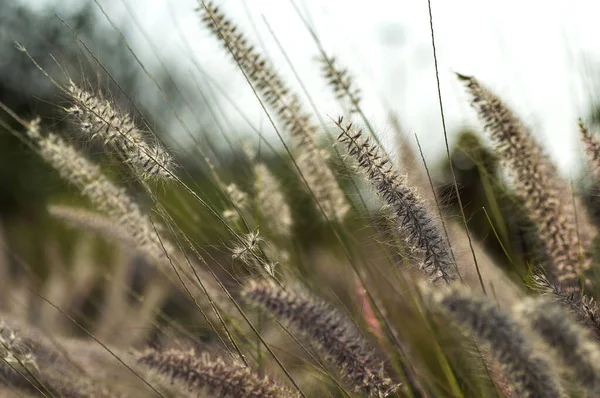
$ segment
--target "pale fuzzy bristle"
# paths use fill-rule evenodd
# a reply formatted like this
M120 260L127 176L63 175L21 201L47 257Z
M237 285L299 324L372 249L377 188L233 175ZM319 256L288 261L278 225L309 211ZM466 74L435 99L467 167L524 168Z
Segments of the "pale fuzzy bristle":
M173 383L181 383L189 392L198 396L206 392L222 397L260 398L298 397L268 377L261 377L255 374L248 368L236 363L227 363L219 357L212 358L206 353L197 354L193 351L182 351L173 349L163 352L148 350L140 354L137 361L150 368Z
M302 333L314 344L334 363L344 378L355 390L364 392L373 397L379 397L389 391L391 387L391 382L385 375L383 368L384 362L379 360L370 348L368 343L360 334L351 321L345 318L324 303L315 300L309 297L285 290L273 283L250 281L246 286L243 293L245 298L254 304L260 306L285 320Z
M263 97L266 102L274 111L279 120L290 133L299 152L296 162L307 184L327 218L334 220L342 220L350 208L345 196L326 161L328 157L326 152L319 150L315 142L315 135L319 129L313 122L309 113L304 110L299 98L291 90L263 56L251 45L237 27L211 2L202 2L200 9L205 23L218 37L250 80L255 84L255 88Z
M512 382L519 397L539 397L558 398L562 397L562 389L550 366L545 360L536 354L534 345L522 331L520 326L510 315L499 308L496 303L482 296L478 296L463 288L457 287L433 290L430 286L422 285L423 296L428 307L436 311L440 311L452 320L463 327L488 346L491 353L501 366L504 373Z
M448 283L458 280L459 278L448 244L434 218L429 212L425 203L420 199L416 193L395 170L387 158L382 155L378 147L362 137L362 131L354 130L351 123L345 124L340 117L336 123L341 132L337 140L346 146L350 155L356 160L359 166L366 174L368 180L392 209L398 223L400 231L406 238L408 244L419 252L423 259L422 267L434 282L441 279Z
M118 110L117 105L107 100L103 100L93 93L77 86L74 82L70 82L67 90L74 104L65 111L70 115L78 130L91 138L99 138L105 145L113 147L132 168L140 178L146 180L157 179L170 180L173 176L174 162L170 154L158 143L150 144L142 132L135 124L129 115Z
M515 193L524 204L529 216L536 226L537 232L544 244L553 267L550 271L552 277L557 279L566 290L577 291L582 279L586 282L583 272L591 266L590 260L583 254L590 243L579 239L588 235L578 234L578 223L575 219L573 209L568 205L570 197L569 190L559 176L554 166L547 157L540 146L533 138L529 132L512 112L498 97L472 77L458 75L465 85L472 98L471 103L476 110L504 164L514 176Z

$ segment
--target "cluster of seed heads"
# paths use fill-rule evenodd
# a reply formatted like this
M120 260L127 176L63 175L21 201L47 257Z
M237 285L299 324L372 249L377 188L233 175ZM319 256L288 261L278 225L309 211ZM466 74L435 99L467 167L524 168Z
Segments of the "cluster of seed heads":
M417 255L411 260L425 271L431 282L444 281L449 287L425 285L420 289L419 301L430 313L441 314L486 345L484 360L494 357L520 397L560 397L565 394L556 368L562 368L590 396L600 395L600 320L597 302L578 287L580 278L591 285L584 272L591 267L589 232L579 235L573 207L567 204L568 190L555 168L528 131L498 97L472 77L460 76L503 164L514 174L515 192L531 218L550 258L549 279L537 273L533 279L533 290L547 297L526 299L507 309L488 297L477 295L454 281L461 279L448 242L425 203L392 164L381 148L341 117L334 123L340 131L338 139L392 212L394 225L410 252ZM296 292L284 286L286 273L275 283L274 263L267 261L266 242L256 229L239 237L231 249L233 259L264 269L271 280L249 280L240 295L251 304L269 312L305 337L313 350L330 363L345 384L362 395L379 398L392 394L399 385L392 381L391 370L350 318L309 294ZM327 153L316 145L315 137L319 129L285 81L213 3L200 2L203 21L217 35L256 90L290 134L298 150L297 165L326 216L341 222L350 207L331 169L326 165ZM55 133L42 134L38 118L29 124L27 133L42 158L92 202L102 215L53 206L50 213L90 230L110 235L145 254L151 261L162 264L174 247L159 237L155 223L125 191L110 180L99 167ZM167 350L149 349L136 356L137 364L152 382L165 380L184 395L254 398L298 397L273 379L251 369L236 342L248 339L242 332L233 338L208 293L207 297L244 364L194 350L172 349ZM174 161L168 151L157 143L153 143L128 114L120 111L116 104L71 82L64 88L73 103L66 111L79 131L92 139L97 139L114 152L144 180L173 178ZM78 383L64 364L38 370L38 362L58 361L59 353L46 354L34 338L21 339L14 329L0 319L0 374L14 376L12 371L33 368L65 396L112 396L107 389L87 381ZM226 190L236 209L222 213L229 220L256 207L278 236L291 237L292 215L277 180L260 161L255 164L257 207L250 202L250 196L231 183ZM338 98L350 100L352 111L359 111L360 95L348 70L340 66L336 58L323 56L323 71ZM581 136L594 171L600 178L600 143L580 121ZM386 337L368 299L369 318L381 341ZM390 336L400 336L394 322L387 322L385 311L380 311ZM237 333L239 319L228 309ZM278 358L273 355L282 369L302 393ZM34 387L27 376L18 375Z
M253 46L249 44L243 33L238 32L237 27L211 2L203 3L199 10L203 15L202 20L221 40L245 74L252 81L257 92L261 93L265 101L275 112L281 123L291 134L300 153L296 159L299 169L326 216L333 220L342 219L350 208L343 192L340 188L331 170L326 164L327 152L319 149L314 140L318 127L312 122L310 114L304 110L298 96L290 90L279 75Z
M472 77L459 75L472 98L471 103L476 110L493 142L496 150L505 165L514 175L515 193L523 202L528 214L536 226L538 234L545 245L553 268L546 271L567 290L578 290L583 272L590 267L590 260L582 255L581 245L584 253L589 242L581 242L582 235L577 232L577 223L574 219L574 210L567 206L569 189L563 183L554 166L549 160L539 145L523 125L512 112L498 97Z
M103 173L100 167L87 158L79 151L60 137L51 132L44 137L40 132L40 119L36 119L29 124L28 134L37 144L40 156L55 169L57 170L61 177L75 186L80 190L82 195L87 197L97 208L125 231L131 240L136 242L139 249L154 264L164 263L165 257L166 242L161 242L156 232L155 226L150 218L142 212L139 206L128 194L124 188L116 185Z

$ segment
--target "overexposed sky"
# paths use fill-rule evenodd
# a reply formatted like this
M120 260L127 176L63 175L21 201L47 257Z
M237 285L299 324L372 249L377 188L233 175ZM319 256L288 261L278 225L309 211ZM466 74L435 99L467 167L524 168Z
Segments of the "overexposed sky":
M558 1L524 0L432 0L442 92L448 130L452 132L465 125L477 126L476 118L452 72L475 75L511 105L544 143L564 173L568 176L580 155L576 125L577 117L587 115L591 105L600 50L596 40L600 35L600 2L589 0ZM407 133L418 135L428 156L432 159L444 149L432 55L427 0L371 0L367 2L342 0L294 0L317 32L327 51L336 56L350 69L363 93L363 107L371 122L389 142L394 142L387 116L390 110L397 112ZM128 21L133 12L172 71L187 74L205 88L207 79L195 69L192 59L215 81L222 85L254 124L277 141L252 92L226 52L202 24L193 9L198 6L194 0L98 0L116 21ZM317 111L326 119L340 115L340 108L321 76L316 59L318 49L289 0L221 0L222 9L243 28L249 38L264 47L279 71L303 94L295 77L268 29L266 20L281 43L316 105ZM161 70L156 57L135 26L131 25L126 32L128 39L150 70ZM244 130L244 119L222 98L223 115L235 130ZM70 0L55 6L58 13L78 2ZM19 0L34 7L43 7L44 1ZM187 50L181 37L186 40L193 52Z

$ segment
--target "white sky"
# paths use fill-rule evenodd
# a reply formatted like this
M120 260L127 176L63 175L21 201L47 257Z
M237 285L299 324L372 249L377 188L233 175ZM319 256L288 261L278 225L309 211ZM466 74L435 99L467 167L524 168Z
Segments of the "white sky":
M465 125L477 126L476 118L452 72L471 74L489 86L512 106L544 143L565 174L571 173L571 167L581 156L576 126L576 117L587 116L592 100L594 67L600 55L597 40L600 35L600 2L589 0L556 1L550 0L432 0L442 88L447 125L450 133ZM418 135L429 158L433 159L444 148L431 48L427 0L371 0L367 2L343 0L295 0L303 10L308 10L315 28L329 53L338 56L357 78L356 83L363 91L363 107L374 126L392 142L387 116L390 107L401 116L401 121L408 133ZM160 50L163 59L172 61L176 70L183 73L195 73L190 57L223 86L255 124L265 131L270 131L268 123L244 78L215 39L199 21L194 0L98 0L117 21L130 19L121 2L126 1ZM295 78L268 30L264 18L270 24L323 116L337 117L341 110L320 75L316 61L317 49L289 0L221 0L222 9L241 26L251 40L257 43L260 37L278 70L298 87ZM156 58L132 24L126 33L136 52L151 69L157 70ZM234 126L243 126L243 119L223 102L227 117ZM183 33L193 50L193 55L186 52L178 31ZM57 8L58 13L76 2L63 1ZM32 0L20 0L33 6L45 3Z

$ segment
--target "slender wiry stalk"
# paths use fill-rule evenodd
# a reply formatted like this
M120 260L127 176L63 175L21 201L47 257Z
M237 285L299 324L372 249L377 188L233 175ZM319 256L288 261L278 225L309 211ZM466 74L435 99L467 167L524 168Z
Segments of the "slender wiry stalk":
M316 301L309 297L286 291L273 283L251 281L244 290L244 295L249 301L270 311L275 315L286 320L309 339L314 344L337 366L345 380L357 391L361 390L376 398L390 390L391 382L385 375L383 369L383 362L374 355L365 339L361 336L352 323L330 308L324 303Z
M471 104L476 110L505 165L514 175L515 193L521 199L537 229L538 234L544 243L553 267L549 272L567 290L578 290L583 271L591 266L588 259L581 259L580 244L585 248L589 242L580 242L574 213L568 204L566 194L570 191L561 180L555 168L526 128L498 97L472 77L457 75L465 84L472 98Z
M326 163L328 156L327 152L321 150L316 146L315 137L318 128L311 120L311 115L304 110L298 97L290 89L262 55L251 45L249 45L243 34L239 32L237 27L211 2L202 2L200 9L205 23L220 39L249 79L255 84L254 88L261 94L266 102L275 112L280 121L290 133L299 151L297 162L298 166L311 190L328 218L341 220L350 208L331 170Z
M65 109L80 132L93 138L97 137L102 140L104 144L112 146L132 168L140 178L147 180L152 179L168 179L172 178L174 163L169 153L157 143L150 144L139 129L128 115L118 110L117 105L109 101L100 99L96 94L80 88L71 80L67 90L73 102L73 106Z
M184 384L191 393L200 394L205 392L226 398L268 398L293 397L297 396L267 377L262 378L251 372L248 368L236 363L227 363L219 357L212 359L206 352L199 355L192 351L169 350L161 353L155 350L148 350L139 356L138 361L154 370L171 381Z
M433 309L441 310L483 342L489 346L491 353L501 365L505 374L514 384L518 397L561 397L561 389L548 364L535 354L533 345L522 331L517 323L507 314L498 308L494 302L484 297L479 297L464 289L455 288L434 291L428 286L423 285L423 290L427 303Z
M442 278L447 283L459 279L447 242L432 215L428 212L427 207L412 188L407 185L404 178L399 175L389 161L381 155L378 147L362 137L362 132L353 130L351 123L345 125L340 117L336 123L341 131L338 140L347 146L350 155L354 157L367 175L368 180L374 185L378 192L393 210L399 223L399 227L411 247L418 250L423 258L423 268L434 282Z
M593 299L579 293L573 292L567 293L558 285L551 282L542 274L536 274L533 278L533 288L543 295L549 296L549 298L560 304L574 314L578 322L588 328L595 338L600 342L600 311L597 304Z
M534 331L540 334L545 341L555 352L560 360L559 362L574 378L584 388L593 396L600 396L600 347L590 339L588 334L566 313L557 305L544 299L527 299L519 305L517 310L524 323L528 324Z

